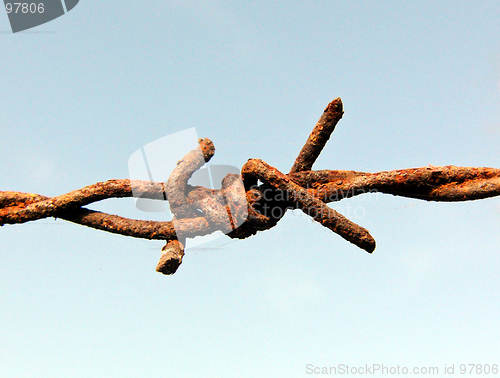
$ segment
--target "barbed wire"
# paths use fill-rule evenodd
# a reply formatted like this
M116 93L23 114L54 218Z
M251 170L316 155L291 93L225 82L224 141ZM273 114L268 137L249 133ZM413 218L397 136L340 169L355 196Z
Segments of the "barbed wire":
M275 226L288 210L300 209L313 219L350 242L370 253L374 251L376 245L375 240L366 229L351 221L326 204L366 193L377 192L430 201L465 201L481 199L500 195L500 169L446 166L442 167L432 166L370 173L340 170L323 170L313 171L312 167L343 115L342 99L338 98L329 103L307 140L288 174L283 173L260 159L249 159L241 168L241 175L229 174L223 179L221 189L215 190L199 186L192 186L187 183L193 174L212 158L216 149L210 139L199 139L199 148L190 152L179 161L166 183L123 179L101 182L55 197L48 197L37 194L7 191L0 191L0 225L23 223L50 217L58 218L108 232L139 238L165 240L166 244L162 249L162 254L156 270L164 274L174 274L182 262L186 239L221 231L232 238L243 239ZM155 221L137 220L88 209L83 206L109 198L135 197L139 193L141 198L168 201L173 217L172 221Z

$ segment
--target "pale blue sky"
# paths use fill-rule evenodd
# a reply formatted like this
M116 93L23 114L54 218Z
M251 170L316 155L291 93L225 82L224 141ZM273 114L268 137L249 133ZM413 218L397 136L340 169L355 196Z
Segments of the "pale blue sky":
M261 158L286 173L327 103L338 96L343 99L345 114L314 168L375 171L433 165L487 166L500 168L500 6L498 1L371 1L245 2L201 1L95 2L82 0L70 13L28 32L11 34L6 13L0 11L0 78L1 150L0 189L57 195L103 180L128 177L127 159L141 146L178 131L195 126L199 136L212 138L217 150L212 163L240 166L249 158ZM245 240L218 239L206 250L188 254L175 276L165 277L155 271L162 243L122 237L51 219L0 228L0 377L308 377L306 365L322 366L380 364L388 366L438 366L474 363L499 364L498 342L500 338L499 253L500 198L462 203L430 203L380 194L343 201L333 206L372 232L378 246L371 256L300 214L292 213L272 229ZM95 204L93 208L139 217L130 198Z

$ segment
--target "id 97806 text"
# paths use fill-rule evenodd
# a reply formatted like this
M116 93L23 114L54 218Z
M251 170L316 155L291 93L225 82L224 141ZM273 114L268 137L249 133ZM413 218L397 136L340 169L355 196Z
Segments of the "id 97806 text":
M488 364L462 364L459 366L460 370L460 374L498 374L499 370L497 364L490 365Z
M5 4L7 13L25 13L23 14L32 13L44 13L44 3L7 3Z

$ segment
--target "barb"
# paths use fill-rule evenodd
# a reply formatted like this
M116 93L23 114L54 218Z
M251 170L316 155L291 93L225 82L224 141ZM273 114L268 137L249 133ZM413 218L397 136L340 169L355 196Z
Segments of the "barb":
M343 117L343 105L340 98L337 98L328 104L307 140L295 161L289 173L293 173L311 170L312 166L320 154L322 150L328 141L338 122Z
M188 216L193 216L195 213L194 209L189 205L185 192L186 186L189 179L195 171L202 167L204 163L209 161L215 152L215 148L212 142L208 139L199 139L199 148L198 148L190 152L182 159L177 164L177 165L171 173L166 185L167 198L169 198L170 208L177 218L182 218Z
M375 241L367 230L350 221L334 210L328 207L325 203L308 193L307 190L296 184L285 175L261 160L257 159L251 159L242 167L242 175L244 180L254 182L257 178L275 187L276 189L286 191L287 197L298 205L296 206L312 218L341 236L345 239L370 253L375 249Z
M215 148L209 139L199 139L199 148L190 152L179 162L166 183L131 180L110 180L98 183L52 198L37 194L6 191L0 193L0 225L22 223L49 217L59 218L79 224L117 234L148 239L158 239L167 241L156 270L164 274L174 274L182 262L186 238L204 235L220 230L232 238L244 239L264 230L274 227L289 209L300 209L317 221L350 242L371 253L375 248L375 241L367 230L344 217L325 204L365 193L378 192L430 201L461 201L476 200L500 195L500 169L446 166L415 168L373 173L339 170L312 171L311 168L343 114L342 102L338 97L328 105L298 156L289 174L284 174L260 159L250 159L242 168L242 176L228 174L224 179L220 190L189 186L187 182L194 172L202 167L215 154ZM109 198L131 197L139 192L141 198L168 200L175 219L167 222L136 220L92 210L83 207L94 202Z
M184 248L185 240L182 242L176 239L167 242L167 243L162 249L162 254L160 260L157 265L156 271L166 275L170 275L176 272L182 261L184 254Z

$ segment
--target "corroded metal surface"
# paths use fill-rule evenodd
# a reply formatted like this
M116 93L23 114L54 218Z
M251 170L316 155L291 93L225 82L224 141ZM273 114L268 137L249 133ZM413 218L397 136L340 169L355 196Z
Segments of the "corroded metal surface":
M295 161L289 173L293 173L311 170L314 163L319 156L322 150L328 141L338 122L343 117L343 105L340 98L336 98L328 104L307 140Z
M173 274L182 262L186 238L210 234L216 231L222 231L232 238L244 239L264 230L274 227L289 209L300 209L321 224L357 246L371 253L375 248L375 241L367 230L344 217L325 204L365 193L378 192L430 201L461 201L476 200L500 195L500 169L446 166L414 168L374 173L337 170L312 171L311 168L343 114L342 103L339 97L328 105L296 160L289 175L285 174L260 159L251 159L243 166L241 175L230 174L225 177L220 190L191 186L187 184L192 174L203 166L215 154L215 147L209 139L199 139L199 146L179 161L166 183L130 180L110 180L98 183L52 198L36 194L6 191L0 193L0 225L21 223L49 217L54 217L113 233L147 239L158 239L167 241L156 270L164 274ZM131 197L139 192L141 198L168 200L174 219L167 222L136 220L88 209L83 206L108 198Z

